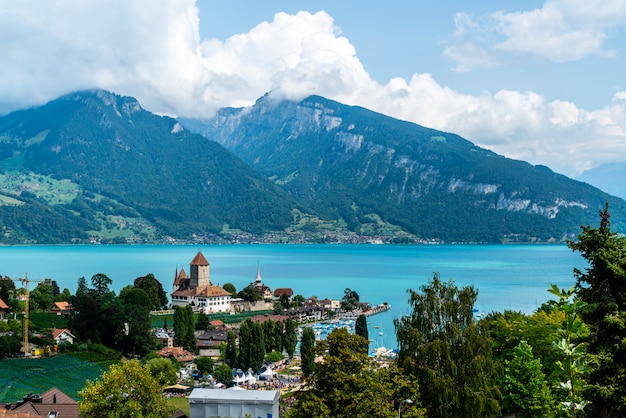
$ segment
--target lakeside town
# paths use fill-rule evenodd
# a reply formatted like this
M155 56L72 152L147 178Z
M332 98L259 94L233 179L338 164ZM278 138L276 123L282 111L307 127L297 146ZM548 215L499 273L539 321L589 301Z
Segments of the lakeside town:
M271 288L263 282L259 264L254 281L237 293L227 284L222 287L211 283L210 264L200 250L189 264L189 273L183 268L176 268L168 305L150 311L151 324L163 322L163 326L149 327L154 344L152 353L135 347L124 355L129 359L151 357L164 359L176 366L176 381L163 387L163 396L189 400L190 410L194 409L194 389L226 390L236 388L277 393L267 407L271 411L275 410L282 396L297 390L303 382L301 348L306 329L313 330L315 341L323 341L334 329L343 329L354 335L357 320L391 309L387 303L373 304L360 301L357 293L347 288L344 300L313 297L305 298L291 288ZM55 356L74 351L72 346L86 343L81 326L55 328L48 330L40 330L23 334L19 353L4 352L2 357L21 357L33 359ZM237 351L241 351L241 330L259 325L270 334L273 327L280 328L279 334L292 332L291 347L279 344L264 361L246 369L231 366L240 365L239 359L225 360L225 352L234 336ZM67 416L78 416L78 403L58 388L54 387L36 396L29 392L21 398L5 402L5 414L36 410L39 414L63 400L64 407L74 412ZM27 313L34 303L40 311L40 292L45 288L55 289L56 284L52 279L40 280L21 279L26 288L12 290L9 301L14 308L20 302ZM45 312L67 320L68 324L76 324L75 317L84 313L84 308L73 306L71 301L77 301L63 289L67 300L55 300ZM19 314L0 298L0 318L4 324L19 322ZM182 337L181 311L191 315L192 338ZM229 403L245 405L248 394L228 391ZM104 284L106 289L106 276L100 274L92 278L93 291ZM391 350L378 350L370 354L382 361L393 356ZM215 373L219 366L228 364L231 376ZM120 298L127 298L129 293L136 293L131 299L142 293L128 290L130 286L120 291ZM21 315L22 330L29 329L29 315ZM127 336L132 330L132 318L123 324ZM78 294L89 290L79 281ZM17 335L6 326L4 337ZM202 393L203 404L210 403L205 392L195 392ZM38 285L28 293L28 285L31 281ZM213 401L223 398L224 394L216 394ZM286 397L283 402L293 402L294 397ZM179 410L176 417L188 416ZM0 283L6 283L11 280L4 277ZM56 299L61 299L57 288ZM210 362L210 368L201 365ZM223 319L210 319L221 315Z

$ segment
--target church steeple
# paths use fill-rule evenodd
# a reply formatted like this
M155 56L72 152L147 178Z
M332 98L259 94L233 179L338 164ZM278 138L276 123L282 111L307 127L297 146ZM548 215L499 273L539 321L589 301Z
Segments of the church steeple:
M260 270L260 263L258 263L257 272L255 280L256 287L260 287L262 284L262 280Z

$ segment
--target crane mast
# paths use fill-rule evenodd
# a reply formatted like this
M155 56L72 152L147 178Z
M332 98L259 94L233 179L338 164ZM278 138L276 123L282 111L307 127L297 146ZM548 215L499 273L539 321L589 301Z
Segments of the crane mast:
M32 280L28 278L28 274L25 272L25 277L19 279L24 286L25 290L25 308L23 322L23 337L22 350L25 356L29 356L30 352L29 348L28 335L29 309L29 300L30 296L29 291L29 282L43 282L40 280Z

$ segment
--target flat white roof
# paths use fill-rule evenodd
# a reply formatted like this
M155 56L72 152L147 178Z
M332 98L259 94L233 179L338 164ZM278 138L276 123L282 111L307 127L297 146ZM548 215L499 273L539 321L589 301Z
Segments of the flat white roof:
M214 389L194 388L188 398L190 404L195 403L224 402L235 401L239 403L274 403L279 397L279 392L274 390L240 390Z

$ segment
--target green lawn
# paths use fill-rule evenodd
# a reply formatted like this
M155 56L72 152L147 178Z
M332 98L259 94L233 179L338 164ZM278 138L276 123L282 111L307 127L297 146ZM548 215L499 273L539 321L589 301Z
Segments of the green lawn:
M171 397L168 401L176 410L181 409L188 417L190 414L190 408L188 400L185 396L185 398Z
M17 359L6 359L0 360L0 403L20 401L29 391L35 394L44 392L52 387L56 387L72 398L78 399L77 393L84 387L86 380L92 380L99 378L105 367L68 355L59 355L52 357Z

